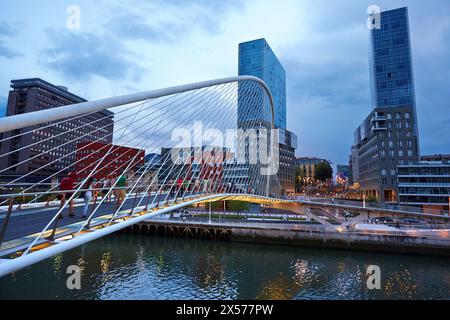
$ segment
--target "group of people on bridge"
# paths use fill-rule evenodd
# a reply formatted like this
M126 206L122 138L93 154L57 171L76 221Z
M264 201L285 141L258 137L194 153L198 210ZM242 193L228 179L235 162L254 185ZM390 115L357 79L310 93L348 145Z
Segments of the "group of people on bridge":
M59 183L60 192L56 195L60 202L60 209L64 207L68 200L69 213L68 217L74 217L74 200L77 198L81 198L84 200L84 204L82 214L82 218L86 218L89 212L89 207L92 200L95 207L100 196L102 197L102 201L106 203L113 203L113 196L117 209L122 204L126 197L126 189L128 185L127 176L123 174L119 176L110 175L98 181L93 177L87 177L87 179L79 179L77 172L70 172ZM55 200L55 196L53 193L48 199L46 205L48 207L51 201ZM59 217L61 220L63 217L62 212Z

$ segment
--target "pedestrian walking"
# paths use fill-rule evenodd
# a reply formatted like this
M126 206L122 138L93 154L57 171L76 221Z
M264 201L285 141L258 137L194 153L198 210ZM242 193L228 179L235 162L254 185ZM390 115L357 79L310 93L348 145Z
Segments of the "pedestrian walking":
M60 197L61 202L60 206L60 210L63 208L67 200L69 199L69 217L74 217L74 206L73 208L74 201L73 197L74 191L74 186L76 181L78 177L76 173L74 172L70 172L67 176L61 180L60 185L61 194ZM63 216L62 211L59 217L62 220Z
M81 197L82 197L84 201L84 205L83 210L82 217L84 220L87 216L91 199L93 198L93 194L92 187L93 189L94 178L90 177L85 183L82 188L83 192L82 190Z
M128 184L126 175L122 174L118 179L116 184L117 190L117 196L116 203L117 207L120 207L121 203L122 204L126 197L126 188Z

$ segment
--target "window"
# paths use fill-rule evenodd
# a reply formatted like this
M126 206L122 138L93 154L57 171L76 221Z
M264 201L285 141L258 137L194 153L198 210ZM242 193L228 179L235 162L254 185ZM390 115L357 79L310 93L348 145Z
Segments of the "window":
M391 169L391 175L394 176L396 175L396 170L395 169Z
M386 176L387 174L387 170L386 169L382 169L382 173L381 171L382 176Z
M410 119L410 113L405 113L405 119Z
M404 152L401 150L399 150L398 155L399 153L399 157L403 157L404 156Z
M392 115L393 114L389 113L388 112L387 117L388 120L392 120Z

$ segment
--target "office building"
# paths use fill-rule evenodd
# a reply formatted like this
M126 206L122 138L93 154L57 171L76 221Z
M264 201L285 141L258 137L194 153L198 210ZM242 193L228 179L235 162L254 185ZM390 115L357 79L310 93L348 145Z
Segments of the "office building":
M352 154L357 153L357 159L353 156L353 162L357 163L359 183L363 192L368 196L376 198L382 202L397 202L397 165L419 160L419 140L415 97L413 69L407 7L381 12L381 28L371 30L370 39L370 74L373 109L360 126L355 132L355 142L353 147Z
M352 177L352 183L359 184L359 179L360 181L359 174L359 163L358 150L357 146L353 145L351 149L350 161L350 165Z
M450 155L445 156L428 156L422 157L421 161L414 162L398 166L398 191L400 205L419 206L428 209L432 209L445 211L449 211L450 197Z
M284 195L295 194L295 152L297 148L297 136L293 133L287 130L283 130L279 129L279 170L277 176L281 189L281 194Z
M103 111L81 117L52 126L41 125L8 132L3 134L3 139L18 136L2 142L0 154L11 153L0 159L0 166L0 179L7 181L18 177L27 176L22 182L36 182L53 175L58 178L64 175L68 170L72 170L75 159L76 144L83 141L96 141L106 143L112 143L114 128L113 113L109 111ZM66 87L57 86L38 78L12 80L11 85L12 89L9 93L6 117L10 116L84 102L86 100L68 91Z

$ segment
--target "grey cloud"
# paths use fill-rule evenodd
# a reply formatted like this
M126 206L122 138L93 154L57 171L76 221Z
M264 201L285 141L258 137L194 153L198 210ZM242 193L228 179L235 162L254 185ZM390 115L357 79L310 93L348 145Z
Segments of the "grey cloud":
M4 58L12 59L18 57L23 56L22 53L19 52L6 46L4 43L4 41L0 40L0 57L6 57Z
M133 40L144 40L149 41L153 40L158 41L174 41L178 38L181 38L186 31L180 25L168 23L150 24L145 21L145 17L131 12L125 12L111 20L106 24L106 28L122 39Z
M353 131L370 110L370 94L368 70L365 63L355 64L351 67L345 62L332 62L317 66L295 60L286 62L287 70L291 70L288 76L288 129L296 132L299 136L299 154L329 158L336 162L346 163L348 153L353 142Z
M145 70L131 59L133 53L126 49L126 46L113 36L71 32L67 30L48 30L47 33L51 43L51 47L41 50L40 57L43 65L73 80L83 81L89 79L94 76L99 76L111 80L119 80L130 79L134 81L138 81L141 75Z
M9 48L5 43L4 39L13 37L17 35L23 28L24 24L20 22L14 22L0 21L0 57L4 57L10 59L22 56L22 55L19 51Z
M233 10L244 7L243 2L237 0L227 1L175 0L169 1L156 1L149 6L145 3L141 3L138 11L132 11L124 7L119 10L114 10L114 12L122 12L109 20L106 24L106 28L111 31L122 39L170 42L177 41L192 32L196 29L200 29L211 34L217 34L222 28L222 19L224 15ZM172 16L161 21L155 21L151 19L153 10L163 10L167 11L176 10L183 14Z
M15 36L22 31L23 27L24 27L24 23L20 22L14 22L0 21L0 36L3 37L11 37Z
M325 63L319 66L314 66L305 62L297 61L293 60L286 63L288 70L291 70L288 76L288 93L292 94L294 101L296 96L320 98L328 102L324 107L335 109L347 108L349 104L370 107L370 95L368 69L366 71L366 63L363 63L350 66L344 61L340 63L336 62Z

